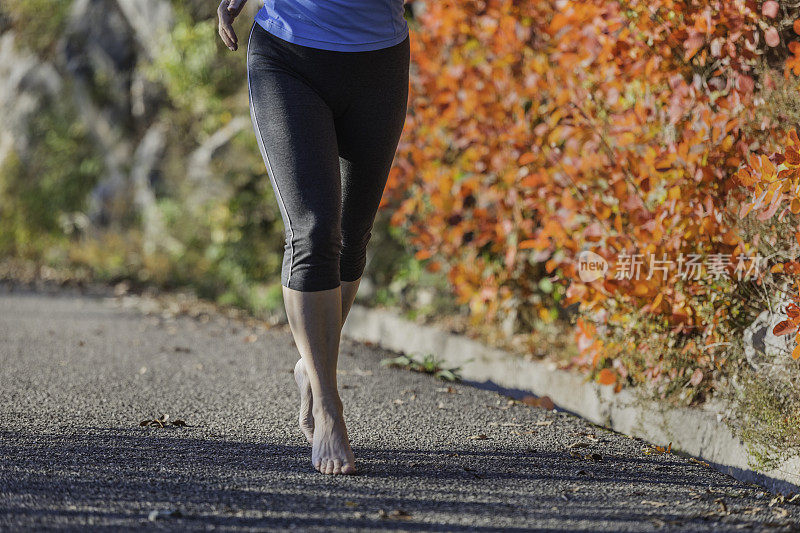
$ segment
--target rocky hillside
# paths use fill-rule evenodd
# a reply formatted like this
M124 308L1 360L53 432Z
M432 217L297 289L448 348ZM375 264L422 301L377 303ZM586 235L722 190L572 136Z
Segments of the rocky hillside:
M32 1L13 0L0 7L0 181L0 223L10 231L0 233L0 255L41 260L47 263L85 265L99 277L128 277L173 284L196 283L201 290L235 303L267 307L274 302L275 283L251 291L251 281L274 280L280 261L282 226L251 130L247 104L244 49L232 54L218 42L213 1L114 0ZM237 23L239 33L246 36L258 3L253 1Z

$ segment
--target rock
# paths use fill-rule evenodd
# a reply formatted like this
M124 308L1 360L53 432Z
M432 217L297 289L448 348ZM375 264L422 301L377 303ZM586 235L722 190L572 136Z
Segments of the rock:
M173 12L170 3L162 0L117 0L117 4L132 29L138 43L146 52L149 57L153 59L162 43L162 39L169 31L173 24Z
M62 88L62 79L52 64L42 61L34 55L18 48L13 31L0 35L0 114L3 126L0 130L0 166L12 149L23 159L29 144L28 121L42 106L46 98L58 96Z
M770 373L775 370L776 365L781 366L791 360L791 353L794 346L794 335L775 336L772 332L775 325L788 318L784 311L790 300L777 301L773 306L774 313L769 310L763 311L745 330L743 334L743 346L746 359L753 369L760 373Z

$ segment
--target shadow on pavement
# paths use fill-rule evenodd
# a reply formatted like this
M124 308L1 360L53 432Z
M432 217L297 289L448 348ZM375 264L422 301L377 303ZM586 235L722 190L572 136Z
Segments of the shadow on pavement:
M644 511L638 503L686 484L686 463L672 457L638 458L606 456L593 460L575 457L566 450L559 452L531 450L523 455L492 449L379 449L354 447L361 473L357 476L321 476L310 467L310 446L227 440L215 437L195 438L185 435L198 429L136 429L72 428L69 435L0 431L0 515L16 524L58 524L91 523L129 527L148 522L148 513L158 509L177 510L181 515L164 518L179 527L288 527L440 529L481 531L494 529L493 517L514 518L514 524L542 525L543 530L571 529L580 523L606 524L611 529L640 530L647 523L710 525L716 518L690 506L666 505ZM724 518L727 527L765 525L754 517L739 515ZM732 479L730 485L714 485L717 492L738 486ZM505 526L503 530L530 530ZM627 499L632 505L619 505Z

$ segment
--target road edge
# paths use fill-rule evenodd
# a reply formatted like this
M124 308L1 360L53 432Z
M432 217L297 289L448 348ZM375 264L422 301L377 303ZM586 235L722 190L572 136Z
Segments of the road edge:
M580 374L558 369L553 363L530 361L506 351L487 346L465 336L447 332L432 326L416 324L391 311L353 304L342 333L353 340L371 342L389 350L410 354L432 354L447 367L459 367L463 379L487 387L550 397L559 409L566 410L594 423L663 446L671 441L673 449L701 460L741 481L758 484L775 493L800 493L800 456L792 457L773 470L758 473L749 466L751 456L745 444L734 435L719 413L711 409L669 407L637 398L633 392L624 390L619 393L590 381Z

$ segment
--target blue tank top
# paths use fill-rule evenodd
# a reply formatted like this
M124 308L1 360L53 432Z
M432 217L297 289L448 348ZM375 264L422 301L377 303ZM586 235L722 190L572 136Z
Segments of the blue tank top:
M335 51L359 51L374 50L391 46L402 42L408 34L408 27L404 15L404 0L265 0L264 4L255 17L255 21L267 31L280 38L299 45Z

